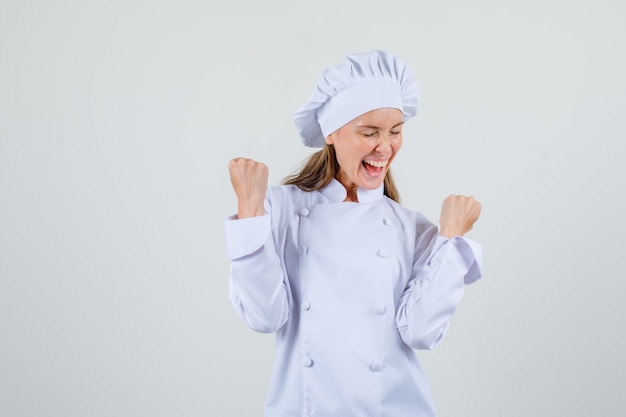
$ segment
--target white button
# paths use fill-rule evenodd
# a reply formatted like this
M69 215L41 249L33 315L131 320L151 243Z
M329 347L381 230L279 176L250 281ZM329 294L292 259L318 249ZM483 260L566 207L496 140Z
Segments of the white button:
M389 252L387 250L383 249L379 249L377 253L379 256L385 258L389 256Z
M307 367L312 367L313 363L313 360L311 358L307 357L305 357L303 361L304 366Z
M381 372L383 369L383 364L379 362L373 362L370 366L370 370L373 372Z
M300 211L300 215L305 217L309 215L310 212L308 208L304 208Z
M311 306L311 303L308 301L304 301L302 304L302 308L307 311L310 310Z
M298 248L299 255L306 255L308 251L308 248L306 246L302 246Z
M390 226L392 223L390 219L388 218L384 218L383 220L383 224L388 225L386 226Z
M384 315L386 312L386 307L384 306L378 306L376 309L376 313L379 315Z

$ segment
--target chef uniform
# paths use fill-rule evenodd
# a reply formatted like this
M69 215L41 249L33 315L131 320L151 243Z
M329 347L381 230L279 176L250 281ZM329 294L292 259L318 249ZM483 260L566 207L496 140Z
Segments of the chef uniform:
M242 219L233 216L225 221L227 255L231 263L230 298L237 313L253 331L276 334L276 357L265 409L265 417L434 417L435 409L427 378L414 349L432 349L442 341L466 285L480 278L482 266L481 245L460 235L451 239L438 236L438 228L421 214L407 209L383 194L383 185L373 190L357 189L358 202L346 202L346 189L335 179L321 190L306 192L293 185L268 186L265 203L266 215ZM374 51L366 54L348 56L349 63L333 70L345 74L345 66L351 66L347 78L354 79L355 60L361 68L377 68L363 77L368 80L380 76L380 60L387 65L385 83L395 73L408 78L411 100L416 91L411 74L405 64L389 54ZM310 139L307 145L319 145L319 136L303 135ZM343 124L362 113L345 115ZM322 140L325 129L336 129L322 124Z

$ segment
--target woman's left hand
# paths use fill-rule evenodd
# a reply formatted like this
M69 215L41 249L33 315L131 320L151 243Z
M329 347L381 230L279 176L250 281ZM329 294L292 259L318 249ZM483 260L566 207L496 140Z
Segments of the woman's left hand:
M446 237L451 238L455 236L462 236L471 230L474 224L480 215L481 209L481 205L474 197L459 195L450 195L443 201L440 218L440 235Z

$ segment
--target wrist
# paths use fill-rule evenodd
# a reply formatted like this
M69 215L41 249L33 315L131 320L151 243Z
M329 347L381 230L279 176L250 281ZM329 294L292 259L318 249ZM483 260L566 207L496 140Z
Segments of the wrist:
M239 219L260 216L265 215L265 210L263 206L259 207L250 207L243 205L245 206L239 206L237 215Z
M439 235L443 237L450 238L450 239L456 236L463 236L464 233L457 229L445 228L441 228L439 232Z

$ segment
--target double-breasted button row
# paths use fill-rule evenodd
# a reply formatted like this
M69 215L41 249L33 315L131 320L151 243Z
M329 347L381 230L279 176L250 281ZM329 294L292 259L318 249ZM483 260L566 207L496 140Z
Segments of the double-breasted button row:
M386 306L382 305L380 305L376 307L375 311L377 315L381 315L381 316L385 314L387 310ZM310 310L312 306L311 302L307 300L303 300L301 304L301 308L306 311Z
M298 249L298 254L301 256L303 256L307 254L308 252L308 247L304 246L300 246ZM303 208L299 210L298 215L300 215L302 217L307 217L310 213L309 209L307 208Z
M301 256L303 256L307 254L308 252L308 247L304 246L300 246L298 249L298 254ZM307 208L303 208L299 210L298 214L302 217L307 217L310 213L309 209Z
M372 372L381 372L384 368L384 364L378 361L373 361L369 366L369 370ZM303 358L303 363L304 367L310 368L313 367L314 363L313 359L307 356Z

